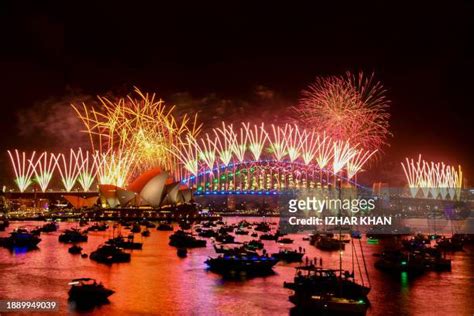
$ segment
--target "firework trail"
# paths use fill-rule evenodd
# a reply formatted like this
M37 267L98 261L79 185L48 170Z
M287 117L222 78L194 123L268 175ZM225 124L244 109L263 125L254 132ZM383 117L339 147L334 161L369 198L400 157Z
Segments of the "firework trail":
M81 187L84 192L90 191L90 189L94 183L95 177L97 173L97 166L94 159L90 155L88 151L83 152L81 148L79 148L78 153L78 159L80 166L80 172L77 180Z
M297 115L296 119L305 126L314 127L320 133L326 132L329 137L335 141L340 140L358 144L367 150L379 150L387 143L387 139L390 134L388 120L390 116L388 112L389 102L385 95L386 91L380 82L376 81L373 75L365 76L362 72L358 76L348 73L344 76L333 76L324 78L318 77L302 94L299 105L294 108Z
M334 152L333 159L333 170L334 174L336 174L341 170L342 170L349 160L353 158L357 153L357 150L354 148L358 146L356 145L355 147L351 147L349 143L349 142L338 141L334 143L333 148Z
M206 138L205 139L201 139L201 144L197 146L198 152L198 156L206 165L209 170L213 169L216 162L216 147L215 143L209 136L209 134L206 134Z
M241 128L240 126L239 133L234 132L232 128L232 125L230 125L229 133L231 134L228 136L234 139L232 146L232 151L236 157L238 161L238 162L242 163L245 159L245 155L247 148L247 138L245 130L242 126Z
M334 154L333 147L333 142L323 131L323 134L317 136L318 148L316 156L316 160L318 165L320 169L323 169L328 165Z
M36 152L33 152L29 158L27 158L25 151L20 154L18 150L14 150L14 154L8 150L9 157L12 164L15 175L15 179L14 181L18 187L19 191L23 192L31 185L34 172L35 158Z
M440 197L444 199L448 197L451 199L459 199L460 197L462 186L462 170L460 165L458 169L443 162L428 162L422 159L421 154L420 154L416 162L412 159L407 158L401 164L407 180L411 195L414 199L420 189L421 190L424 198L431 198L436 199Z
M215 128L213 131L215 135L215 144L216 150L220 159L224 166L228 166L231 161L233 152L234 143L235 143L237 138L233 137L232 129L232 125L226 126L224 122L222 124L222 128Z
M57 163L57 167L61 177L62 182L66 191L69 192L72 190L80 174L82 165L82 161L80 161L81 153L80 149L77 152L72 149L70 149L68 157L64 154L59 154Z
M173 144L172 154L174 154L184 167L191 175L196 176L198 175L199 169L198 162L199 164L198 149L198 145L196 140L190 135L186 135L186 140L177 145Z
M85 132L89 135L92 151L108 155L112 152L116 152L116 157L121 152L128 152L134 157L130 170L139 173L157 167L172 171L177 170L177 165L179 161L172 152L175 145L180 143L181 138L188 134L196 138L202 126L197 123L197 116L191 117L185 115L179 119L174 116L175 106L169 107L154 94L143 93L136 87L133 95L113 101L103 97L99 97L101 108L88 107L84 104L80 107L72 105L75 111L84 124ZM122 178L127 178L131 175L123 175Z
M35 180L39 185L42 192L47 192L46 191L53 176L54 171L57 166L59 156L47 152L43 152L38 158L35 162L29 159L29 162L32 166L35 176Z
M377 150L370 151L366 151L362 149L358 151L356 155L351 158L347 163L346 167L347 171L347 175L348 179L351 179L362 170L362 168L373 155L376 154Z
M290 161L290 162L294 162L300 156L302 147L303 145L302 139L304 136L302 131L300 131L297 125L288 125L287 131L285 134L285 140L287 151Z
M319 137L314 131L308 133L305 129L301 135L302 145L301 144L302 151L302 155L301 155L303 160L306 165L309 165L315 158L320 148Z
M274 156L277 161L282 161L284 157L287 153L287 147L286 138L285 136L288 131L288 123L287 125L286 123L284 128L279 127L272 124L273 136L273 137L270 142L270 151Z
M99 184L103 185L107 184L112 185L119 187L124 187L129 179L127 178L131 173L131 169L135 158L135 154L130 152L125 152L121 151L113 152L112 151L99 153L101 152L96 151L93 156L95 163L97 167L97 172Z
M249 149L252 154L255 161L259 160L263 150L266 142L268 138L268 135L264 128L264 122L260 126L254 125L252 130L251 126L250 128L250 123L242 123L246 132L247 137L249 146Z

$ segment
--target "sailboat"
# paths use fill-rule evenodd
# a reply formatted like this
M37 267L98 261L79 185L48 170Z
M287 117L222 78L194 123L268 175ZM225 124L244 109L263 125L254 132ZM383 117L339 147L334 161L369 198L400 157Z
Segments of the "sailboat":
M339 250L339 269L326 269L322 267L322 258L318 268L316 260L304 266L296 267L296 275L293 282L284 282L284 288L292 289L294 293L288 298L298 309L307 312L326 312L330 314L338 314L365 315L368 307L368 301L367 296L371 288L370 281L363 252L362 244L360 238L352 238L350 243L352 248L352 272L342 269L342 246ZM356 251L355 240L358 240L362 258L362 262L360 261ZM354 271L356 264L358 268L360 277L360 282L356 282ZM342 232L340 229L339 236L339 241L342 241ZM340 185L339 187L339 195L341 195Z

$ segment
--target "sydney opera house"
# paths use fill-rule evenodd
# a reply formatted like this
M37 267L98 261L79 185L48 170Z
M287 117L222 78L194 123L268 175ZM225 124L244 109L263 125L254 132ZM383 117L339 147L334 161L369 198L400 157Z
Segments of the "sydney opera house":
M99 185L99 196L100 204L104 207L111 208L122 207L137 207L148 206L154 208L177 205L191 202L192 196L191 189L174 180L169 173L158 168L156 168L144 173L133 182L125 188L118 187L113 185ZM75 208L95 206L98 197L86 198L80 198L70 195L64 196Z

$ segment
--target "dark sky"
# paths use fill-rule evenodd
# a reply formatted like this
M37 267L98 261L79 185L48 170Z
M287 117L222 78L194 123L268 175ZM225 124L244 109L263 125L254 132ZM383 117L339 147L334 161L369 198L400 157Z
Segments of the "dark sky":
M64 107L69 107L67 100L74 95L89 95L130 92L134 84L145 90L157 91L164 99L182 91L199 99L213 93L223 99L251 100L256 87L263 86L275 92L290 105L296 103L301 90L319 75L341 74L348 70L374 72L388 90L391 101L391 128L394 136L378 167L383 170L393 168L398 171L400 158L423 153L427 158L463 164L467 177L473 179L473 79L473 2L446 1L442 3L411 1L406 3L381 1L375 3L358 1L350 6L341 2L322 6L254 1L245 6L239 1L204 5L202 1L192 5L139 5L137 1L128 1L124 4L102 1L89 5L79 1L75 7L66 7L66 1L44 5L22 1L0 3L0 65L1 97L0 140L1 161L5 161L5 149L31 146L32 141L20 133L28 122L17 120L22 113L49 100L63 100ZM35 140L36 147L41 148L41 141Z

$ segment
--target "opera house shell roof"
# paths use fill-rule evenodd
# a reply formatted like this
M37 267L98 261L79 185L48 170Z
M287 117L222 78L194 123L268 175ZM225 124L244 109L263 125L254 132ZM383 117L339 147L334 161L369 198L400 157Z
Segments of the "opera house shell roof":
M106 204L110 207L145 206L149 206L154 208L191 202L192 197L192 193L191 189L170 177L169 173L158 168L156 168L146 172L141 175L133 182L124 189L113 185L99 185L99 193L102 204Z

